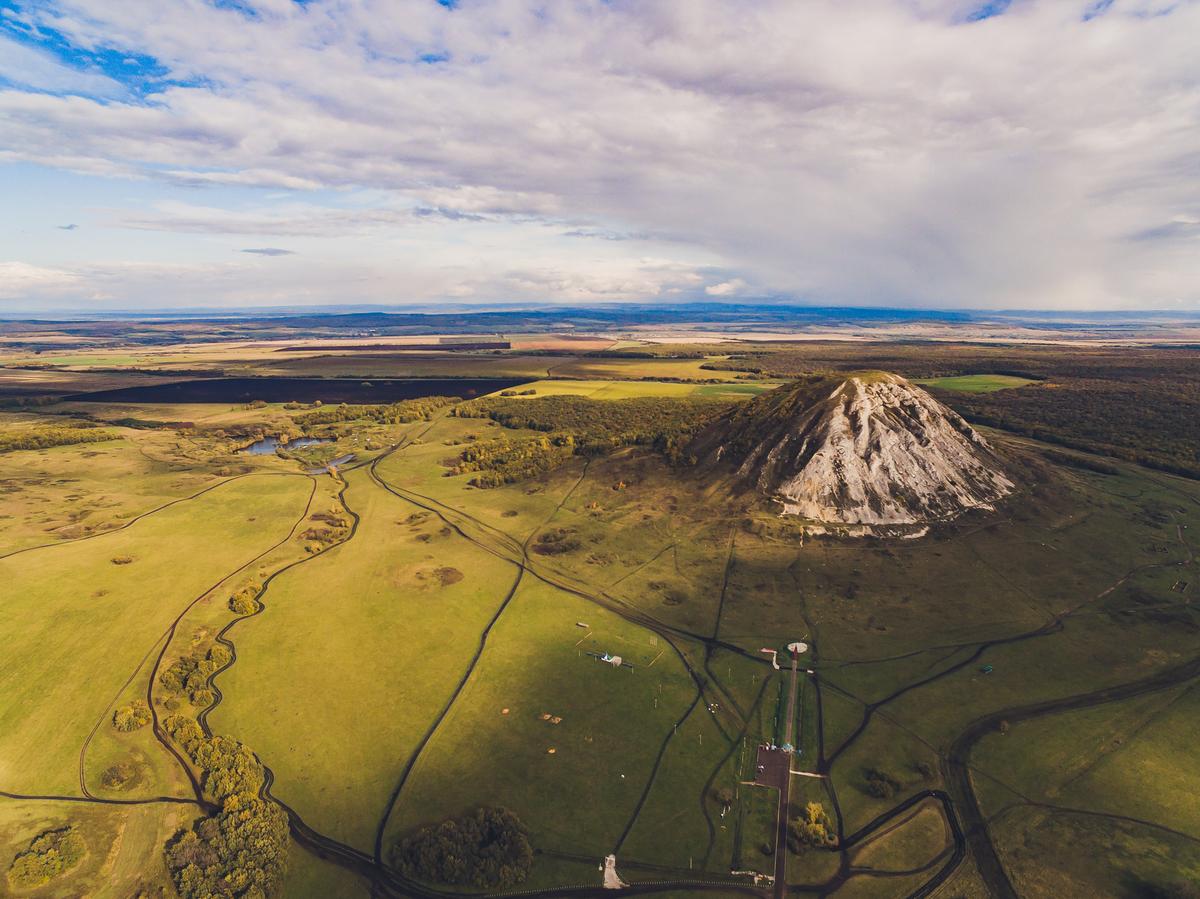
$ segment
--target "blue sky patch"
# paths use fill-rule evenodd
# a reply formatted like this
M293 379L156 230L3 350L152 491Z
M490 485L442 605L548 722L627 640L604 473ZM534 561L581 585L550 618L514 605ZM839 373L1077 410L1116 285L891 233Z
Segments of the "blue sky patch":
M989 0L966 15L966 21L971 22L976 22L999 16L1005 13L1011 4L1011 0Z

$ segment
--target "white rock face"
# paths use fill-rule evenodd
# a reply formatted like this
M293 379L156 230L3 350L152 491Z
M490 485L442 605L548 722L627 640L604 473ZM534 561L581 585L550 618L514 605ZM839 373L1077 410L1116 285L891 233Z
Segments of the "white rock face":
M803 397L810 404L793 409L785 398L777 402L766 427L755 427L757 443L749 448L739 464L738 474L781 503L785 512L819 522L853 525L915 525L954 517L970 508L987 508L1014 488L985 440L957 414L899 376L871 372L838 382L830 393ZM745 419L742 426L754 427L752 419Z

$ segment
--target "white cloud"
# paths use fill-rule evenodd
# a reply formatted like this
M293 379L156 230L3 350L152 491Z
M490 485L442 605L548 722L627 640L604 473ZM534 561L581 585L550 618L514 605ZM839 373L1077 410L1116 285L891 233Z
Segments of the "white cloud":
M22 262L9 261L0 263L0 299L13 300L72 291L78 286L78 278L70 272L30 265Z
M966 21L976 4L958 0L704 0L644 2L465 0L452 12L428 0L261 1L253 18L213 4L162 4L153 0L60 0L28 14L83 45L152 56L184 83L141 102L0 90L0 160L28 160L101 177L144 177L203 192L261 186L304 195L287 209L263 200L260 209L205 207L204 201L116 215L122 227L196 234L406 234L423 229L465 260L460 277L413 273L419 289L471 297L503 288L544 299L657 296L673 290L724 297L761 291L830 302L1025 307L1169 305L1200 302L1200 261L1189 222L1200 214L1200 53L1200 4L1119 0L1086 22L1087 0L1026 0L983 22ZM472 269L503 222L518 230L538 220L568 226L576 244L606 244L587 265L575 248L559 261L538 251L479 272ZM639 261L653 241L646 235L671 235L683 269L719 268L723 274L700 285L647 279ZM320 208L328 193L373 190L373 209ZM310 269L295 289L314 297Z
M720 297L727 297L736 295L743 292L748 286L745 281L739 278L728 280L705 287L705 293L711 296Z

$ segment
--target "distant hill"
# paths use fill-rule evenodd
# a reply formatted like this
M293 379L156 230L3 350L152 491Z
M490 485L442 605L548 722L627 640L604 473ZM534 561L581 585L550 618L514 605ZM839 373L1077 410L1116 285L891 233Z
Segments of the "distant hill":
M950 519L969 509L988 507L1014 488L992 448L960 416L902 377L884 372L860 372L782 387L731 410L698 434L689 450L701 464L735 467L737 477L781 504L784 512L815 521L843 525L916 525Z

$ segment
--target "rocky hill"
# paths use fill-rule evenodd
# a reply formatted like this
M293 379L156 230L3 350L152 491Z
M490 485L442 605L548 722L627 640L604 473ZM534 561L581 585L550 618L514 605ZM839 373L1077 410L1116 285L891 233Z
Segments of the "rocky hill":
M734 466L738 477L781 504L785 513L836 525L911 526L950 519L969 509L989 507L1014 488L994 451L960 416L905 379L884 372L865 372L784 387L737 407L699 433L689 449L701 464Z

